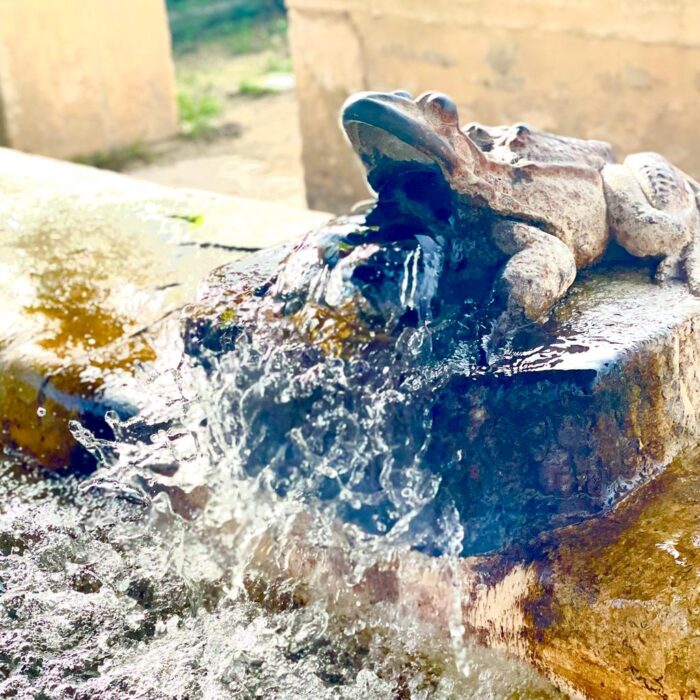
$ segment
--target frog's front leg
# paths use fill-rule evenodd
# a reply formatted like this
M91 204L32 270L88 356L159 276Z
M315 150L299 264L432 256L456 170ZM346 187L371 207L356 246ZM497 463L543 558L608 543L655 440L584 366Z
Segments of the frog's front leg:
M503 310L494 323L488 342L489 350L500 347L511 332L525 323L543 320L556 302L561 299L575 280L577 269L573 253L561 240L535 227L519 222L504 220L495 224L492 233L495 243L501 251L510 257L496 281L494 291L496 297L502 299Z
M660 282L676 277L686 279L693 294L700 295L700 265L696 260L697 240L700 236L700 219L694 191L685 175L657 153L640 153L627 157L622 165L610 164L605 166L602 173L608 210L608 221L614 238L626 251L635 256L661 258L656 277Z

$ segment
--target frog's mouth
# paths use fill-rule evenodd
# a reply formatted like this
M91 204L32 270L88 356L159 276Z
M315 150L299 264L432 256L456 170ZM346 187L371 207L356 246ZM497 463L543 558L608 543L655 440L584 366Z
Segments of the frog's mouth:
M393 93L368 92L355 95L346 102L342 112L342 123L349 140L365 166L369 183L377 193L393 178L400 177L410 170L439 168L446 180L454 170L458 159L452 140L459 127L456 107L450 98L439 93L426 93L415 100L406 92L398 91Z
M408 93L364 93L354 96L344 105L342 123L350 142L367 169L367 179L379 198L377 204L365 220L374 230L372 234L375 240L390 242L430 238L442 248L444 269L436 272L436 287L443 290L431 303L436 317L457 306L460 314L464 308L486 308L495 272L503 262L501 252L492 242L490 234L494 214L481 199L462 193L460 186L478 166L484 167L478 160L484 156L460 127L456 106L451 99L440 93L427 93L414 100Z

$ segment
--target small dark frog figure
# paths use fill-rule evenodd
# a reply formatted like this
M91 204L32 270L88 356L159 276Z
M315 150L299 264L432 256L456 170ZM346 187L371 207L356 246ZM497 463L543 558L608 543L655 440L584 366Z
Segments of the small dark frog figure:
M378 195L378 204L367 217L366 226L347 236L312 234L287 258L273 291L295 314L308 300L318 308L347 315L349 310L389 331L406 322L435 317L446 303L464 297L490 312L486 333L490 346L499 346L516 327L544 319L573 283L579 270L600 261L612 240L634 257L658 260L656 279L685 279L692 294L700 295L698 184L657 153L641 153L627 157L623 164L615 164L609 143L581 140L534 131L523 125L491 128L476 124L460 127L456 106L445 94L427 93L414 100L410 94L400 91L392 93L362 93L351 98L343 109L342 120L347 136L366 168L369 183Z

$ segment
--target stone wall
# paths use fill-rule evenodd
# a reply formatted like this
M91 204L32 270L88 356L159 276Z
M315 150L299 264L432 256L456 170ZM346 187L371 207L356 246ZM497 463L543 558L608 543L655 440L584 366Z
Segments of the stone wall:
M300 98L308 202L316 209L341 210L366 193L360 170L338 127L337 114L345 98L354 91L406 88L417 94L431 88L449 93L458 101L462 122L507 123L523 121L535 127L573 135L611 140L619 156L641 150L658 150L694 176L700 176L700 142L697 137L697 107L700 96L700 4L691 0L623 0L505 0L495 3L471 0L288 0L293 54Z
M107 151L173 135L177 126L173 63L164 0L120 0L116 3L93 0L1 0L0 5L0 144L31 152L61 157L69 157Z

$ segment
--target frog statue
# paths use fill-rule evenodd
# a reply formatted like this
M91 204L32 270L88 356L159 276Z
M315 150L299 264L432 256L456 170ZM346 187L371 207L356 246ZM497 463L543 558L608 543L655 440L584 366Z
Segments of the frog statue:
M461 128L455 103L443 94L431 92L414 99L408 92L367 92L350 97L342 111L342 127L365 167L368 181L378 198L350 216L342 217L307 235L285 256L259 291L267 318L285 319L283 325L332 355L350 355L366 345L397 338L404 327L431 326L434 337L460 333L458 340L468 340L477 364L490 364L520 330L537 326L571 287L579 270L615 256L652 262L657 282L682 279L694 295L700 295L700 216L696 200L700 185L656 153L635 153L616 165L609 143L551 135L521 125L488 127L473 123ZM246 313L239 298L236 323L226 331L234 338ZM224 306L230 316L230 299Z
M616 165L610 144L541 133L521 124L491 128L474 123L461 128L455 103L442 93L427 93L415 99L405 91L361 93L350 98L343 108L342 123L349 140L366 168L368 181L378 196L378 205L367 215L364 227L354 227L347 221L342 235L331 227L304 240L285 262L273 291L294 310L302 299L327 312L352 309L366 320L380 318L384 331L407 318L434 317L435 306L465 295L476 305L491 310L485 334L490 345L498 345L517 327L544 319L573 283L579 270L599 262L611 246L634 257L657 261L656 280L683 279L693 294L700 294L700 247L696 246L700 225L696 196L700 186L657 153L635 153Z

